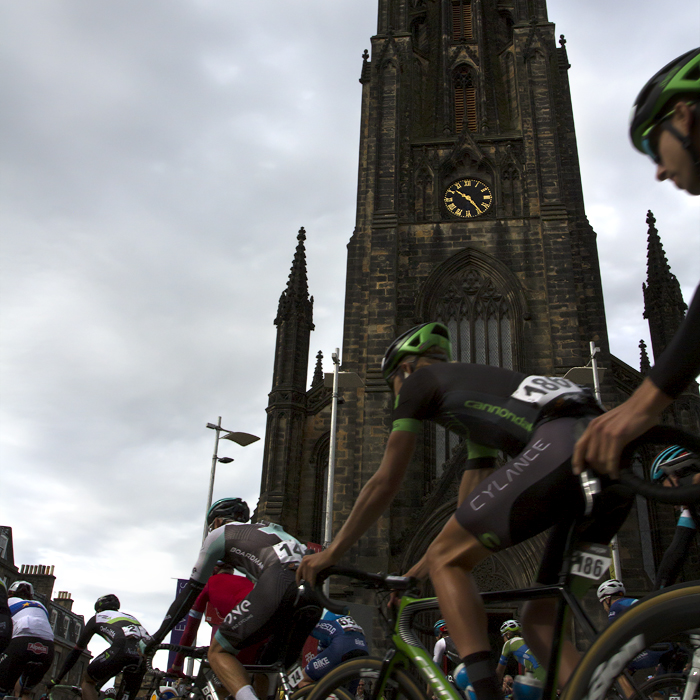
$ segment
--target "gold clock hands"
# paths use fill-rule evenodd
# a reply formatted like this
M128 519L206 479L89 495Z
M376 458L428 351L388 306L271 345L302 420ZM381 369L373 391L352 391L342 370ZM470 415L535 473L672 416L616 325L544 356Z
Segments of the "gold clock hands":
M479 214L483 213L483 212L468 194L464 197L473 205Z

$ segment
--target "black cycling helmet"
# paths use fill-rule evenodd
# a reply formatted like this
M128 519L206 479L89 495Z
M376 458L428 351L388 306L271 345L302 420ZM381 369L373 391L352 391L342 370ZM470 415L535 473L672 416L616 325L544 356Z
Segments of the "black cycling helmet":
M447 360L451 359L451 344L447 327L438 321L415 326L401 335L390 345L385 354L381 366L382 376L391 388L394 374L405 357L413 355L422 356L430 349L437 346L447 354Z
M215 519L220 517L229 520L245 523L250 519L250 511L246 502L239 498L225 498L219 500L210 507L207 516L207 523L210 527Z
M22 598L26 600L32 600L34 595L34 590L33 585L29 582L20 580L12 583L8 590L9 597L13 597Z
M94 606L95 611L99 613L105 610L119 610L120 606L120 602L117 596L113 594L107 594L97 599Z
M674 98L687 96L689 100L700 99L700 49L693 49L670 62L654 75L643 88L636 99L630 115L630 136L634 146L637 150L651 157L658 163L658 155L655 150L655 146L650 139L654 127L665 122L666 118L671 116ZM673 129L668 129L680 139L684 148L689 151L697 166L698 158L690 138L681 136Z

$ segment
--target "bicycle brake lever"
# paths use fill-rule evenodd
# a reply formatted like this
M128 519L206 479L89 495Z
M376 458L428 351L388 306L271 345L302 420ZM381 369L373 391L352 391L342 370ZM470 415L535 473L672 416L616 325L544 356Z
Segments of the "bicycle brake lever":
M587 469L580 474L580 480L585 500L585 508L584 515L589 516L592 511L594 503L594 498L601 490L601 486L600 481L594 473Z

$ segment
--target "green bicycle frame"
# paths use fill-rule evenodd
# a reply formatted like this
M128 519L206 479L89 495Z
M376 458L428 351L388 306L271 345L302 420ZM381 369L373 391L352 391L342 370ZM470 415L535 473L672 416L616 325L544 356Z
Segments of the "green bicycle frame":
M443 673L433 661L431 656L411 629L411 622L414 615L420 612L438 610L437 598L413 598L404 595L401 599L395 625L391 637L393 646L384 658L384 663L374 698L383 695L385 685L393 669L397 666L407 669L413 666L419 671L426 684L430 686L436 696L441 700L465 700L448 681Z

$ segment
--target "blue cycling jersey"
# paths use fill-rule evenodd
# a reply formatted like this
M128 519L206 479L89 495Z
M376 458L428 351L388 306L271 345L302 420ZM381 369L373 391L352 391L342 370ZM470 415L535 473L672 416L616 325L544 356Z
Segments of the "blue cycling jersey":
M623 598L616 600L611 605L608 614L608 620L610 624L620 615L627 611L627 609L637 603L639 599L629 598Z
M314 638L318 639L322 648L328 647L335 638L341 635L363 635L363 631L360 625L349 615L338 615L326 610L314 629L311 634Z

